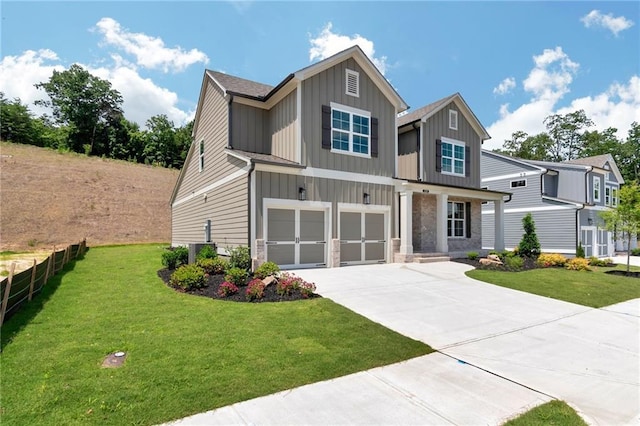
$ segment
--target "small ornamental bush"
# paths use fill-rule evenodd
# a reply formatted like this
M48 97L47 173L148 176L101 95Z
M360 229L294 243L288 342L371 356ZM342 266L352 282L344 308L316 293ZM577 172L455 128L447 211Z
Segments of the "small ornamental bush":
M251 268L251 260L250 251L248 247L244 246L240 246L228 250L230 257L229 263L232 268L238 268L248 270Z
M589 266L589 262L587 259L581 258L576 257L576 258L571 259L567 262L565 266L567 270L584 271L590 271L591 269Z
M174 248L170 248L162 254L162 264L168 269L172 270L177 268L178 266L183 265L188 263L188 249L185 247L178 247Z
M301 278L293 274L288 273L284 273L279 276L276 286L276 291L280 296L289 295L295 291L299 291L303 298L308 298L315 292L316 288L315 284L308 282Z
M474 260L478 259L479 255L479 253L474 251L469 251L471 252L467 252L467 258L470 260Z
M271 275L276 276L280 270L279 266L273 262L265 262L257 268L254 272L254 276L257 278L263 279Z
M245 285L248 276L248 272L242 268L232 267L227 270L225 277L225 281L235 284L237 286L241 286Z
M503 261L506 269L512 271L518 271L522 269L524 264L524 259L518 256L506 256Z
M537 260L537 265L541 267L562 267L566 265L567 259L563 255L555 253L542 253Z
M608 264L613 263L611 259L600 259L594 256L593 256L588 259L590 267L591 266L602 267L606 267Z
M224 274L228 268L228 262L225 258L218 257L214 259L202 259L198 260L197 264L205 270L205 272L211 275L215 275Z
M498 253L496 253L503 262L504 262L506 258L517 256L515 252L507 250L503 250L502 252Z
M304 281L300 284L299 292L300 291L303 298L309 298L316 290L316 284Z
M218 256L216 251L214 250L212 246L207 245L201 248L196 257L196 260L207 259L214 259Z
M251 301L263 299L264 295L265 284L259 279L253 279L248 285L245 293L247 300Z
M581 243L580 242L576 250L576 257L579 258L585 258L585 252L583 247Z
M170 284L181 288L187 290L194 288L200 288L206 286L206 279L205 270L194 264L189 265L182 265L171 275Z
M188 259L189 255L188 248L183 246L178 246L173 250L177 257L177 266L184 265L188 264Z
M530 212L528 214L523 217L522 222L524 233L518 247L518 251L519 255L529 257L537 257L541 252L540 244L535 231L535 223Z
M238 288L235 284L227 282L223 282L219 287L217 293L218 297L222 297L223 298L236 293L240 290Z
M631 251L630 252L630 255L633 256L640 256L640 247L629 250Z

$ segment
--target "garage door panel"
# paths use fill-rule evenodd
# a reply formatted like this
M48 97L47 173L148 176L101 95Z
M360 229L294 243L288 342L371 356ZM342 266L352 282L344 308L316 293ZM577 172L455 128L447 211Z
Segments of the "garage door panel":
M365 240L385 240L384 231L384 214L380 213L365 213Z
M374 261L385 260L385 243L365 243L365 261Z
M325 244L307 244L305 245L300 245L300 264L325 264Z
M267 241L295 241L295 210L283 209L268 209L268 230Z
M325 241L325 215L324 211L314 211L300 210L300 241Z
M341 262L356 262L361 261L362 254L361 253L361 243L342 243L340 249L340 258Z
M361 240L361 213L345 212L340 213L340 239L345 241L354 240Z
M267 245L267 258L269 261L277 263L279 265L291 265L295 264L295 244L284 244L282 245L278 244L276 245Z

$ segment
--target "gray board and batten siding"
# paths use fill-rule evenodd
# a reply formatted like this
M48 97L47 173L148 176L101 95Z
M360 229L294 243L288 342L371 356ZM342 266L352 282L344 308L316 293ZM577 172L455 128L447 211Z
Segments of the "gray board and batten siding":
M310 167L391 177L395 174L395 150L396 130L395 119L396 111L394 106L369 77L359 66L354 59L350 58L301 82L302 92L301 118L302 138L302 164ZM353 155L335 153L322 147L322 106L330 106L331 102L370 112L372 118L378 118L378 157L366 158ZM345 93L346 68L359 73L359 96L355 97Z
M389 185L328 179L290 174L256 171L256 207L255 218L257 239L264 238L263 231L264 210L262 199L271 198L287 200L297 200L299 187L304 187L306 191L306 200L310 202L317 201L331 202L331 219L332 227L331 234L332 238L338 238L338 227L339 221L337 203L348 203L362 206L364 193L370 194L370 205L391 206L391 218L394 217L393 205L394 201L394 187Z

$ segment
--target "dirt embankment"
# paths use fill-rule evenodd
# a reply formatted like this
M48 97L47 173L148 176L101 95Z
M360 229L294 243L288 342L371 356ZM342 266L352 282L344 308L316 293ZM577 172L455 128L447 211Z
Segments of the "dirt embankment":
M2 142L0 146L0 251L11 250L30 250L66 246L86 238L89 246L124 243L166 242L170 240L170 199L179 171L69 153L62 154L52 150L25 145Z

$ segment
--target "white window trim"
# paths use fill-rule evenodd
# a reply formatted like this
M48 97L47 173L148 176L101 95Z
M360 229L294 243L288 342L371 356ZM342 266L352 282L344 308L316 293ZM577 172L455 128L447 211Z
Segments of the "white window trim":
M463 148L464 156L462 160L462 173L455 173L455 168L454 161L457 160L453 157L447 157L445 158L451 158L452 162L452 172L445 171L443 166L442 161L445 157L442 153L442 146L441 146L441 173L447 175L462 177L466 177L466 143L452 139L441 137L441 143L444 144L444 143L461 146ZM456 149L452 149L452 153L454 153Z
M204 140L205 139L201 140L198 146L199 154L199 172L202 172L204 169L204 150L205 152L204 144Z
M451 226L452 234L454 234L455 230L455 221L462 221L463 225L463 236L457 236L453 235L449 236L447 231L447 238L452 239L463 239L467 237L466 232L468 216L468 212L466 210L466 202L461 201L449 200L446 204L452 204L456 203L458 204L462 204L462 210L464 215L463 219L455 219L453 218L449 219L447 213L447 228L450 221L452 222ZM448 213L448 208L447 211Z
M593 199L594 203L596 202L600 202L601 200L601 179L599 176L595 176L593 180ZM597 193L597 198L596 196Z
M359 73L356 71L350 69L346 69L345 72L345 94L350 96L359 97ZM349 81L350 77L355 77L356 82L355 93L349 91Z
M349 135L349 150L347 151L333 148L333 122L331 127L332 137L330 152L338 154L349 155L364 158L371 158L371 127L372 125L370 112L332 102L330 103L331 111L331 120L333 121L333 109L349 113L352 118L353 114L369 118L369 120L368 147L368 153L366 154L353 152L353 132L350 128ZM350 126L353 126L353 121L351 117L350 121ZM344 132L344 130L337 130Z
M611 197L612 203L612 207L617 207L618 203L618 194L619 190L616 188L612 188L612 199Z
M610 206L611 204L611 187L605 185L605 204L606 206Z
M511 180L509 186L510 184L510 189L514 189L525 188L528 186L528 181L525 177L525 179L521 179ZM517 182L521 182L519 181L524 181L524 186L513 186L513 183Z
M455 110L451 110L450 108L449 113L449 129L454 130L458 130L458 112ZM453 116L454 118L455 116L454 122L455 120L455 126L453 126L451 125Z

